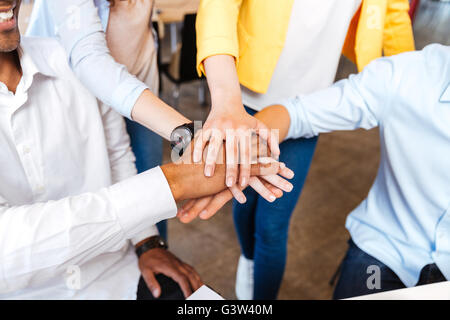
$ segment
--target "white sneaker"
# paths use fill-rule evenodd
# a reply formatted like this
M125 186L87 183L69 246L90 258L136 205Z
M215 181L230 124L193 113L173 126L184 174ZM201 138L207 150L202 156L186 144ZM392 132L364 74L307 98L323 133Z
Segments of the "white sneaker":
M239 259L236 277L236 283L235 290L236 296L238 300L253 300L254 276L254 264L253 260L246 259L242 254Z

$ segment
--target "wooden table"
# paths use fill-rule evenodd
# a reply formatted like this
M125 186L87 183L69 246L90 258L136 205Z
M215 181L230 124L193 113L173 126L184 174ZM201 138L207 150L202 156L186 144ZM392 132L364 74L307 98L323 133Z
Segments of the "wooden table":
M155 7L159 15L159 19L165 23L171 23L182 22L185 14L191 14L197 12L200 0L155 0Z

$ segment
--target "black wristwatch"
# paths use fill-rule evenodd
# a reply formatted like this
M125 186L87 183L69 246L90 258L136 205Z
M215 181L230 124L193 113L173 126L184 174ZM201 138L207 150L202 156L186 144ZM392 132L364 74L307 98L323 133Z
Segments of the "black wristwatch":
M153 236L151 237L136 249L135 251L138 257L139 257L144 253L152 249L159 248L167 249L168 247L167 243L166 242L163 238L158 235L159 236Z
M180 126L174 129L170 137L171 145L172 150L173 150L178 153L179 156L181 157L189 144L193 140L194 136L194 124L192 121L191 123L187 123Z

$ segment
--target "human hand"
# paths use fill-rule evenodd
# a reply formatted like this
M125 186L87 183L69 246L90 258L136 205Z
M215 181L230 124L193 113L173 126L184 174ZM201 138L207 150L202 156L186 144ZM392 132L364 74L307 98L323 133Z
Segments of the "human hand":
M197 217L204 220L211 218L214 215L229 201L233 198L233 193L229 188L212 196L208 196L187 201L178 212L177 216L182 223L189 223ZM259 177L253 176L250 179L250 186L254 188L263 198L270 202L271 202L283 196L283 191L288 192L292 191L293 186L288 182L276 174L272 175ZM282 165L279 171L280 175L289 179L293 178L294 174L291 170ZM244 189L242 186L240 190Z
M217 164L215 175L209 178L204 176L204 166L201 164L192 164L191 152L185 152L181 158L176 162L163 165L161 168L168 182L175 200L178 201L189 199L194 199L215 194L227 188L225 184L225 169L223 152L218 156L223 158L222 164ZM252 176L268 176L277 174L280 170L280 163L271 159L259 159L259 162L251 165L250 172ZM243 201L245 202L245 196Z
M226 115L222 112L216 118L216 113L212 111L203 129L197 133L195 140L193 161L197 162L202 159L202 153L207 143L208 148L204 153L206 154L205 165L205 176L213 176L216 163L220 158L220 152L224 149L226 157L226 184L230 189L237 201L241 203L245 202L245 197L239 187L246 187L250 181L250 165L258 162L259 157L278 157L279 153L278 138L277 131L270 131L262 122L248 114L241 105L242 112ZM239 186L237 184L239 175Z
M224 111L223 108L215 108L212 110L221 110L211 112L202 130L196 133L193 158L194 162L200 162L202 158L204 149L208 143L208 149L205 162L205 176L210 177L214 175L216 162L219 157L219 152L225 139L226 171L226 186L231 187L238 183L242 187L248 186L250 175L252 136L257 135L266 142L268 147L275 158L279 157L279 152L278 138L275 131L271 131L262 122L248 114L239 102L232 112Z
M162 248L154 248L142 254L139 260L139 268L146 283L155 298L158 298L161 294L161 288L155 277L156 274L163 274L171 278L178 283L185 297L188 297L203 285L203 283L200 277L194 268L180 260L170 252Z

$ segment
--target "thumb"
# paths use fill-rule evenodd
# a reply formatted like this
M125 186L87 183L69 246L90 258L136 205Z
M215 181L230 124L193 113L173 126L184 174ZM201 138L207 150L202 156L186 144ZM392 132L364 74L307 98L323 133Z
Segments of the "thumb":
M150 270L146 270L146 271L142 273L143 278L147 285L147 286L152 293L153 297L158 299L161 294L161 288L158 282L155 277L154 273Z

